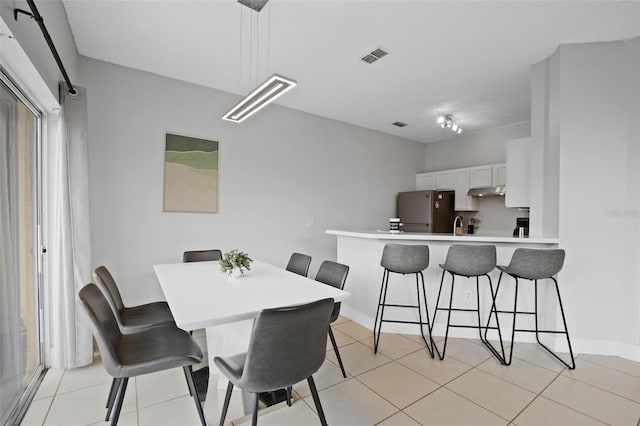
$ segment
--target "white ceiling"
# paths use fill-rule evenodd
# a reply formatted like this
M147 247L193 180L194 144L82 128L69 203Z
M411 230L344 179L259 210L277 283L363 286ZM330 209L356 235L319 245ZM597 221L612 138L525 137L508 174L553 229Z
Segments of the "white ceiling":
M464 134L530 120L530 65L546 58L561 44L626 39L640 35L640 1L409 1L271 0L259 15L233 0L165 1L63 0L78 50L82 55L229 92L244 95L273 72L298 80L299 86L276 101L281 105L417 141L428 142L453 137L453 133L434 123L439 114L454 113ZM391 53L373 65L366 64L359 59L379 46ZM405 121L409 126L400 129L390 124L395 121Z

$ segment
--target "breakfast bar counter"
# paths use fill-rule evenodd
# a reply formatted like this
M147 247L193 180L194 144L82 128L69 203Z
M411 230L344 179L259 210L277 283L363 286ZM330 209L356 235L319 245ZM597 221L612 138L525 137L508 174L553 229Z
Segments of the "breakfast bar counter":
M359 231L327 230L326 234L335 235L337 239L337 261L351 267L345 288L352 296L342 304L342 314L363 326L373 329L383 272L380 262L384 245L388 243L428 245L430 254L429 266L424 272L429 313L432 319L442 274L439 264L444 263L449 246L456 244L475 245L496 245L498 266L508 264L514 251L518 248L559 248L558 238L519 238L508 236L431 234L427 233L402 233L392 234L380 231ZM405 304L415 304L415 276L394 274L389 283L388 292L388 303ZM463 308L471 308L476 306L476 280L456 279L456 293L452 303ZM554 326L556 319L556 305L551 292L542 292L538 301L545 320L543 325ZM503 278L497 304L503 307L513 306L513 280L507 276ZM414 324L385 323L381 332L419 334L419 327ZM487 280L483 277L480 282L480 301L483 321L487 319L490 303L490 295ZM523 287L519 300L519 308L533 310L534 300L533 284L531 288ZM417 313L399 309L388 308L390 317L394 316L398 319L412 321L417 320ZM459 328L450 330L450 336L478 338L477 331ZM433 335L444 335L444 314L439 314ZM455 313L459 321L473 323L478 320L468 312ZM499 275L497 268L490 275L495 290ZM518 333L517 340L529 341L534 337ZM448 276L444 282L451 282Z

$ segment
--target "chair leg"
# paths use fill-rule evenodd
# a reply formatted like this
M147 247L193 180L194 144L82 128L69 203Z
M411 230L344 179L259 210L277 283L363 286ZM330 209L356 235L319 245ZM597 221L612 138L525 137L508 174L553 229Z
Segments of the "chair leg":
M196 406L202 425L206 426L206 421L196 388L194 383L193 376L192 366L184 366L183 369L187 382L188 387L191 394L195 402Z
M292 386L288 386L286 389L287 397L286 395L287 400L287 404L290 408L292 405Z
M341 358L335 338L332 332L331 326L329 326L329 330L328 331L331 342L338 361L340 366L343 377L346 378L346 373Z
M187 382L189 382L188 375L188 373L185 367L184 369L183 367L183 371L185 375L185 380L186 378ZM189 396L193 396L193 394L190 385L189 388Z
M117 387L117 383L118 379L114 377L112 380L112 382L109 393L106 406L107 410L111 405L112 407L113 401L111 401L115 398L115 394Z
M379 342L381 330L382 323L384 314L384 309L386 302L386 297L388 285L389 276L389 272L386 268L383 273L383 277L381 285L378 307L377 306L376 317L374 323L374 354L376 354ZM378 318L381 320L378 323ZM377 314L380 313L380 316Z
M322 426L326 426L327 424L326 420L321 404L315 384L312 376L309 376L307 379L317 411Z
M112 383L107 402L107 412L105 417L105 421L109 421L109 420L114 404L120 385L120 378L113 378Z
M259 395L258 393L254 393L254 405L252 417L252 426L257 426L257 422L259 405Z
M113 426L117 425L123 402L128 382L128 378L121 378L120 383L117 401L116 400L115 410L113 416L111 420L111 425Z
M221 414L219 426L223 426L227 413L232 393L233 387L233 383L229 380L226 393L224 403Z
M433 344L433 340L430 333L431 325L430 326L428 307L425 288L424 279L422 272L416 273L416 286L417 296L418 304L417 302L418 309L420 328L421 334L424 341L430 354L431 358L434 358ZM424 303L426 318L426 323L429 334L429 343L426 339L424 333L422 316L421 312L422 310L420 300L420 288L418 279L418 275L420 275L422 283L422 290L424 299Z

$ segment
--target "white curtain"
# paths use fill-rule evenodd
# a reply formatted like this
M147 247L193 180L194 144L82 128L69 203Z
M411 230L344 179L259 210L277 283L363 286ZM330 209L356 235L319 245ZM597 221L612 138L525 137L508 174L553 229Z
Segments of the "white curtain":
M70 95L66 89L61 89L61 103L62 109L59 132L59 136L49 148L50 162L52 180L49 184L50 201L49 240L49 262L51 283L49 297L51 309L50 324L50 358L52 367L74 368L92 363L93 348L92 337L87 320L77 304L77 292L92 279L91 267L88 180L88 151L86 90L76 86L77 95Z
M15 140L16 106L16 101L6 95L0 84L0 422L5 413L15 401L16 396L20 394L22 386L21 365L21 358L17 350L20 346L19 333L21 320L20 316L18 291L16 287L15 230L15 212L10 207L15 204L15 166L13 161L15 146L11 141Z

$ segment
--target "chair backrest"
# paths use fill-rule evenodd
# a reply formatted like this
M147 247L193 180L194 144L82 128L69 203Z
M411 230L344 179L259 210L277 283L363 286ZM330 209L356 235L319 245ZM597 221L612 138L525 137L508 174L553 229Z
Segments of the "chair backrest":
M183 254L183 263L191 262L212 261L222 260L222 254L221 250L217 249L212 249L210 250L186 251Z
M286 267L286 270L297 274L305 277L307 276L309 267L311 262L311 258L310 256L298 253L293 253Z
M389 271L399 273L406 274L417 273L427 268L429 264L429 247L425 245L388 244L387 244L385 244L381 260L381 266Z
M510 274L523 278L532 280L550 278L558 273L562 269L565 257L565 251L562 249L533 249L518 248L514 252L506 271Z
M334 299L325 299L298 306L265 310L261 312L255 322L246 358L242 377L238 386L249 392L261 392L283 388L308 378L318 370L324 362L326 354L326 342L329 325L329 317L334 305Z
M349 270L349 266L331 261L324 261L318 270L315 280L332 286L341 290L345 288L344 287Z
M79 292L78 299L90 323L90 327L96 339L100 351L104 366L108 373L114 377L118 377L118 372L120 365L117 355L118 348L123 337L113 312L103 292L94 284L90 283L83 287Z
M445 262L443 266L445 270L459 275L471 277L483 275L493 270L496 266L496 247L493 245L480 245L476 246L468 245L450 245Z
M114 312L120 312L125 307L118 287L113 277L108 269L104 266L98 266L94 272L97 278L98 285L105 294L108 302Z

